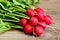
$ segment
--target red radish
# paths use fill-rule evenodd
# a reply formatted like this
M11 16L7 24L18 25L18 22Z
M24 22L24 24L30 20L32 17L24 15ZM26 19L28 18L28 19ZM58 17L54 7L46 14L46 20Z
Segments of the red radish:
M30 25L26 25L24 28L24 32L28 34L30 34L32 31L32 26Z
M29 21L32 26L34 26L38 24L38 19L35 17L31 17Z
M43 25L48 25L43 21L38 22L38 24L42 26L43 26L44 30L46 27Z
M48 23L48 25L52 23L52 18L51 17L47 15L47 16L44 17L44 21L45 21L47 25Z
M44 12L42 8L36 8L35 10L37 13L44 14Z
M47 16L52 20L52 17L48 15Z
M43 32L44 30L42 26L36 26L34 29L34 31L35 35L40 36Z
M34 16L34 10L30 8L30 10L29 8L26 12L27 15L31 17Z
M52 20L52 17L48 15L47 16ZM53 24L55 24L57 23L52 21Z
M44 20L44 14L42 14L38 13L36 16L36 18L40 21Z
M20 20L20 25L25 26L27 23L27 19L23 18Z

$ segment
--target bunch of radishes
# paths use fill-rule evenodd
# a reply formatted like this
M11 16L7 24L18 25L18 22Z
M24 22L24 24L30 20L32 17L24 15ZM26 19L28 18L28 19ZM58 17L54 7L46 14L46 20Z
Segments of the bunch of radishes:
M41 35L44 31L44 30L47 26L48 25L52 23L52 18L48 15L44 14L44 10L40 8L38 8L34 9L34 10L30 8L31 9L26 10L26 15L30 17L30 19L22 18L20 21L20 25L24 26L24 32L28 34L30 34L31 32L35 33L33 34L38 36Z

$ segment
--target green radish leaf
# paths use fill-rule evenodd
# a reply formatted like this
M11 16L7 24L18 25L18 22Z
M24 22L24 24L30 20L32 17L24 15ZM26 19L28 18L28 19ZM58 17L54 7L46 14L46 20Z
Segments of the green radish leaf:
M5 8L3 4L0 3L0 7L2 7L2 9L7 11L11 12L9 9Z
M38 1L40 0L32 0L32 4L34 5L40 2Z
M0 0L0 4L1 2L5 7L7 4L7 0Z
M23 27L21 26L12 26L12 28L14 28L23 29Z
M8 28L4 26L2 27L0 27L0 33L5 32L13 28Z
M1 18L0 20L0 33L3 32L4 32L11 29L11 27L9 27L9 25L3 22Z
M17 0L13 0L14 4L19 5L21 5L24 9L25 7L25 5L21 3L17 2Z

